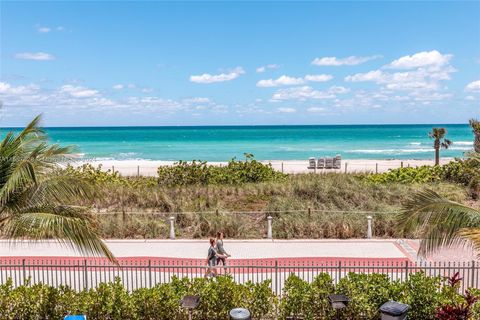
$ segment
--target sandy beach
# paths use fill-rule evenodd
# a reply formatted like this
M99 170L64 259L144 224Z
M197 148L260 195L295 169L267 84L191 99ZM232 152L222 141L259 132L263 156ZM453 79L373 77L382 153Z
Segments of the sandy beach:
M261 162L265 164L271 164L274 169L287 173L301 173L345 172L349 173L362 172L376 172L381 173L393 169L402 167L414 167L434 164L434 160L394 160L387 160L355 159L351 160L347 159L342 159L341 169L325 169L321 170L317 169L308 169L308 160L266 160ZM86 163L91 163L94 167L101 165L103 170L113 170L117 171L124 176L156 176L158 166L173 165L174 161L133 160L94 160L89 162L80 161L70 164L74 166L80 166ZM228 162L209 162L210 165L223 166ZM441 164L447 163L453 160L452 158L445 158L441 160Z

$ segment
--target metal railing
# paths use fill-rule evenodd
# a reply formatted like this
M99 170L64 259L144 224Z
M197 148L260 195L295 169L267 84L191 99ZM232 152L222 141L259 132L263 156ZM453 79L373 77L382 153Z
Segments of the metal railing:
M128 290L154 286L158 284L171 282L172 277L187 277L191 279L198 277L203 277L208 267L202 264L203 260L195 259L179 259L171 260L159 258L146 259L122 258L117 266L104 259L86 259L74 258L38 260L34 258L23 259L3 258L0 262L0 285L11 279L14 287L26 284L42 283L54 286L66 285L78 291L95 287L101 282L112 282L117 276ZM399 261L379 261L375 263L371 261L329 261L318 263L305 259L297 260L268 259L264 260L233 260L225 267L221 266L217 267L218 275L229 274L237 283L254 282L271 281L271 290L281 297L284 282L290 274L294 274L306 281L311 282L319 273L328 273L336 283L350 272L359 273L378 273L388 275L391 280L405 281L411 274L422 271L429 276L449 277L458 272L462 280L462 292L468 288L480 288L480 263L474 261L468 262L423 262L413 263L407 260Z

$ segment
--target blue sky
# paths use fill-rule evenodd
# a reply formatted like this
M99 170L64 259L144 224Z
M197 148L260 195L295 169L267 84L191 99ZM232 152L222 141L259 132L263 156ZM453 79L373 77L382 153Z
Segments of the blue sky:
M43 113L45 126L152 125L320 124L405 123L461 123L480 114L480 1L459 2L374 2L129 2L95 1L73 2L27 2L1 1L1 34L0 97L2 101L1 126L22 126L37 113Z

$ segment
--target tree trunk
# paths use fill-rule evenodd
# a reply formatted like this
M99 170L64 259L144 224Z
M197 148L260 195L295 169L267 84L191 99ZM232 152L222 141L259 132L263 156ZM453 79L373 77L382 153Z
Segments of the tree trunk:
M439 147L435 147L435 165L438 166L440 161L440 149Z
M480 153L480 132L474 132L475 137L473 138L475 139L474 142L474 151L478 153Z

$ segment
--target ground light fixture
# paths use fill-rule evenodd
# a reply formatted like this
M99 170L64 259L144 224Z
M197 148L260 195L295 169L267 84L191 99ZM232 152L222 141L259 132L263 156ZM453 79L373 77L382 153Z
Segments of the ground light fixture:
M249 310L242 308L235 308L231 310L230 310L229 314L230 316L230 320L251 320L251 315Z
M189 316L189 320L192 320L193 316L193 312L195 308L197 308L200 303L200 298L199 296L187 295L180 301L180 306L183 308L188 310Z
M402 320L407 319L407 314L409 309L410 309L409 305L401 303L394 301L389 301L385 303L380 307L381 319L384 320Z
M332 294L328 296L328 300L331 306L335 311L336 309L336 318L339 320L340 318L340 313L342 309L346 308L350 300L346 295L336 294Z

